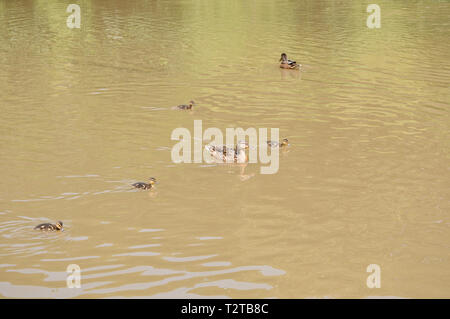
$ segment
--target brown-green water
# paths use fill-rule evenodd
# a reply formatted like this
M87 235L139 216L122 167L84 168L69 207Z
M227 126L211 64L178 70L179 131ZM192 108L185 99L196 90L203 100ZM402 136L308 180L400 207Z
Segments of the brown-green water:
M66 27L68 1L0 1L0 297L212 297L275 298L392 296L401 297L450 297L450 114L449 103L450 65L450 3L446 1L376 1L381 8L381 29L369 29L366 25L368 1L188 1L81 1L81 30ZM193 120L201 120L206 127L276 127L290 142L289 152L280 154L280 170L274 175L259 175L260 164L248 164L243 178L240 166L172 163L170 133L177 127L193 128ZM82 289L66 289L67 265L80 265ZM281 51L305 65L303 72L278 69L278 61ZM33 231L35 224L62 219L66 231L50 234ZM369 289L366 284L368 264L381 266L381 288ZM160 181L151 192L130 190L129 184L152 176ZM176 112L170 107L193 99L198 103L194 112Z

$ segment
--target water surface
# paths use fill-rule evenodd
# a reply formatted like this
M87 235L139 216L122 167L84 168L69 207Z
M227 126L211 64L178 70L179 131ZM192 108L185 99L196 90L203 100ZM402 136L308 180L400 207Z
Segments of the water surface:
M449 225L450 197L449 25L450 5L447 1L380 1L382 26L379 30L366 28L366 1L136 1L81 1L81 30L66 28L68 1L0 1L0 296L5 297L159 297L303 298L392 296L403 297L450 297ZM278 174L259 175L260 164L250 164L244 169L231 165L173 164L170 155L172 130L180 126L192 130L195 119L202 120L204 128L213 127L276 127L291 143L288 151L281 154ZM82 289L66 289L66 266L77 263L82 269ZM43 234L32 230L37 223L62 220L66 227L63 233ZM305 65L303 72L278 69L277 62L281 51ZM366 285L368 264L381 265L381 289L369 289ZM128 185L155 176L160 182L153 191L133 191ZM170 107L193 99L198 103L194 112L176 112Z

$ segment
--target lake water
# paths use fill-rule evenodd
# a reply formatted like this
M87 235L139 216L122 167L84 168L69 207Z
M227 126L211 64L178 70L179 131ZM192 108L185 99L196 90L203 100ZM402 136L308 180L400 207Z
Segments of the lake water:
M450 95L450 3L446 1L376 1L381 9L381 29L367 28L367 1L191 1L81 1L81 29L66 27L68 1L0 1L0 296L5 297L108 298L112 297L355 298L376 296L417 297L450 297ZM260 174L260 163L245 166L196 163L175 164L171 159L172 130L185 127L192 131L194 120L202 120L204 127L279 128L280 136L289 138L288 150L280 153L279 172L269 175ZM67 265L76 264L81 268L81 289L66 288ZM302 71L280 70L277 62L282 51L304 65ZM41 233L32 229L38 223L64 221L65 232ZM369 264L380 265L381 288L366 287ZM152 191L131 190L130 184L153 176L160 182ZM195 99L195 110L184 112L170 108Z

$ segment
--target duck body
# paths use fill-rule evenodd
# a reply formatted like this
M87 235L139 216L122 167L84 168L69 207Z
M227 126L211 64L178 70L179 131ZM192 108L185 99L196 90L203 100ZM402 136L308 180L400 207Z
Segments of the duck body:
M222 162L226 162L227 160L227 150L228 148L223 146L207 145L205 145L205 148L216 161ZM230 155L230 152L228 152L228 155Z
M234 154L236 152L236 148L228 147L224 145L214 146L210 145L210 146L209 150L218 154L222 154L225 156Z
M133 187L135 188L144 190L151 189L156 182L156 179L152 177L152 178L149 179L149 183L141 182L137 182L132 184Z
M240 141L235 148L229 147L222 145L218 146L210 145L206 145L205 148L211 155L216 161L220 162L231 163L235 162L239 163L243 163L248 161L248 157L244 150L248 148L248 144L244 141Z
M280 68L289 69L299 69L301 65L296 63L297 62L289 59L288 59L286 54L284 53L282 53L279 61L281 62L280 67Z
M59 221L55 223L57 224L45 223L43 223L36 226L34 229L44 231L61 231L63 227L63 223L60 221Z
M286 139L283 139L281 143L280 143L276 141L267 141L268 146L271 148L275 148L279 147L277 148L285 147L289 145L288 143L288 139L284 138Z
M148 183L142 182L137 182L131 185L135 188L146 190L147 189L153 188L152 187L152 185Z
M190 104L184 104L176 106L175 108L183 110L191 110L195 104L196 103L192 100L188 103Z

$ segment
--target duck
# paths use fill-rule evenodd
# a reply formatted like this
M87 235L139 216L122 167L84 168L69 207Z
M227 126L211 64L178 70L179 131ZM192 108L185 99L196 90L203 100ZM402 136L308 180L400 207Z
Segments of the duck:
M284 138L281 143L280 143L276 141L267 141L267 143L270 148L274 148L279 147L279 148L288 146L290 144L288 144L289 142L287 138Z
M184 104L176 106L175 108L183 110L191 110L195 104L195 103L192 99L188 104Z
M287 57L286 53L282 53L279 61L281 62L280 67L280 68L289 69L299 69L301 66L301 64L297 64L296 61L290 60Z
M136 188L145 190L150 189L151 189L156 182L156 179L154 177L150 177L152 178L149 178L149 183L141 182L137 182L132 184L133 187Z
M228 147L221 145L222 146L206 145L205 149L210 153L212 157L219 161L224 162L232 162L243 163L248 161L248 156L244 151L250 147L246 141L239 141L235 148Z
M59 221L57 221L56 224L47 223L43 223L36 226L34 229L44 231L61 231L63 228L63 222Z

